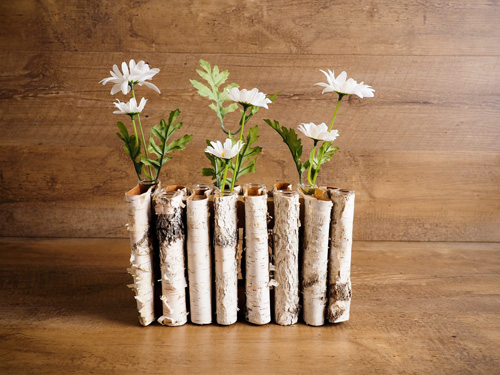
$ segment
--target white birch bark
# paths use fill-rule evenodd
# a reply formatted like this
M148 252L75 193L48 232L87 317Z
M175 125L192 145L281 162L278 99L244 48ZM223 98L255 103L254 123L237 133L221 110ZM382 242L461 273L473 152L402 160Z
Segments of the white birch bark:
M190 303L190 313L191 321L196 324L212 324L212 284L210 234L209 209L209 196L212 190L200 190L193 193L187 200L187 243L188 265L188 272Z
M260 189L252 188L245 188L245 231L246 253L246 318L248 322L255 324L261 325L269 323L271 319L270 301L269 270L269 254L267 220L267 194L264 187Z
M241 191L242 193L242 189L241 185L235 185L233 189L233 194L240 195ZM216 187L214 188L215 194L219 194L220 193L220 189ZM225 192L230 190L230 185L226 185Z
M274 288L275 302L275 319L277 324L284 325L291 325L297 323L299 312L299 270L298 266L299 252L299 244L300 210L299 195L295 192L280 193L275 191L274 194L274 261L275 271L274 276L278 285Z
M141 325L146 326L155 321L154 302L153 244L150 234L151 212L151 197L152 187L145 192L141 191L142 186L138 185L135 188L125 194L126 207L128 218L128 228L130 239L131 254L130 261L131 267L126 270L133 276L133 283L127 286L135 291L135 297L139 314L139 321Z
M352 235L353 229L354 208L355 192L347 190L329 189L329 195L334 204L332 215L330 252L329 261L329 280L328 293L329 297L327 313L328 320L332 323L338 323L349 320L351 294L351 282L350 278L351 266Z
M161 297L163 310L163 314L158 320L159 324L170 326L178 326L187 323L187 314L185 290L187 285L185 277L184 250L184 240L185 236L182 215L182 210L184 206L183 200L186 190L180 189L170 193L168 186L167 189L158 188L155 192L153 197L156 216L156 232L159 240L162 293Z
M214 198L214 212L215 216L214 231L215 255L216 307L217 323L223 325L229 325L237 322L237 313L238 309L237 304L238 297L237 278L237 205L238 196L235 194L221 196L217 194Z
M329 239L330 221L332 206L332 202L321 197L315 196L304 195L305 214L304 221L304 247L302 277L303 309L303 317L306 324L314 326L319 326L324 324L325 312L327 297L327 271ZM321 192L317 188L316 192Z

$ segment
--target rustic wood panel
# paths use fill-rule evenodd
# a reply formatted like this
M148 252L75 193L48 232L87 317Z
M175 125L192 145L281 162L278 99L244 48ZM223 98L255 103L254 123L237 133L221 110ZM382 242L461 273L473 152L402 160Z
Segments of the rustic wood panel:
M0 45L12 50L129 52L222 53L251 53L381 55L500 55L500 32L497 21L500 17L500 4L496 1L445 1L417 0L395 1L390 0L334 1L314 0L310 1L260 0L245 2L234 0L216 1L123 1L104 2L99 0L64 2L19 0L2 2L0 9L3 15L0 27Z
M231 327L187 325L175 328L163 327L157 323L145 328L138 325L133 294L125 285L131 281L125 270L128 265L128 240L34 240L1 238L0 243L0 271L2 275L0 293L0 352L2 356L0 371L5 374L46 373L100 373L251 374L262 373L283 374L326 373L361 374L495 374L500 366L498 313L500 309L500 253L498 244L353 242L352 274L353 296L350 321L335 326L309 327L301 323L291 327L281 327L274 324L259 327L239 322Z
M346 149L369 150L496 151L500 149L499 104L500 91L497 68L500 64L500 57L375 57L371 58L352 56L300 56L290 60L289 56L150 54L137 54L162 70L155 81L162 90L161 96L148 89L138 89L138 95L149 98L144 114L149 117L144 123L156 123L172 109L180 107L186 131L195 135L194 144L202 148L206 139L223 138L215 115L208 107L208 100L199 97L188 79L197 77L195 71L199 58L203 57L231 71L231 79L248 88L255 86L268 93L282 91L277 101L266 110L262 110L251 124L262 124L260 144L265 148L275 146L277 134L257 119L274 118L289 126L296 126L302 122L330 122L335 99L333 95L321 95L321 89L313 84L325 80L319 68L334 67L349 67L349 72L371 84L377 90L375 98L362 100L352 97L342 103L336 126L341 134L338 140L339 146ZM98 85L99 80L107 76L112 64L128 59L126 54L62 53L16 53L0 55L4 70L14 73L0 78L0 127L4 134L0 144L19 144L20 138L31 144L85 146L116 144L115 124L118 119L126 121L126 117L114 115L112 102L116 98L124 99L121 94L111 97L109 93L111 87ZM238 115L234 114L227 121L235 123ZM471 64L477 68L473 75L470 71Z
M499 241L500 179L500 157L499 153L429 152L388 151L384 152L364 151L347 151L336 155L335 162L327 166L320 178L321 183L357 190L354 238L358 240L426 240ZM28 147L4 146L0 148L0 165L11 165L2 169L2 183L0 187L0 207L5 225L0 226L0 236L120 237L128 235L124 229L126 219L122 194L136 183L128 160L118 147L65 147L32 146ZM176 155L161 174L164 184L190 184L196 182L210 182L200 176L199 169L208 165L203 156L203 149L189 146L181 155ZM271 186L277 179L297 181L296 173L285 148L265 150L259 160L259 173L254 176L245 176L240 182L262 182Z
M145 60L162 70L155 80L163 95L144 90L138 94L150 98L143 117L150 126L174 108L181 108L185 131L196 136L182 157L176 156L163 180L184 183L198 182L205 139L223 138L212 112L189 84L200 57L231 70L231 79L248 88L256 87L268 93L281 91L278 101L258 114L252 124L261 124L259 144L264 148L257 175L246 178L271 184L277 178L296 179L285 146L276 134L260 120L269 116L291 127L303 122L328 122L335 99L312 85L324 79L319 68L345 69L356 78L372 85L377 91L374 99L359 100L353 97L343 103L337 120L339 153L323 173L323 180L358 190L355 239L378 240L444 240L499 241L500 81L498 70L500 60L499 2L435 1L367 1L353 2L309 1L238 2L227 0L215 3L206 1L162 2L158 0L108 3L95 1L59 2L21 0L0 4L3 21L0 25L0 205L0 235L57 236L125 236L122 192L135 183L132 171L116 135L110 87L97 85L113 64L132 58Z

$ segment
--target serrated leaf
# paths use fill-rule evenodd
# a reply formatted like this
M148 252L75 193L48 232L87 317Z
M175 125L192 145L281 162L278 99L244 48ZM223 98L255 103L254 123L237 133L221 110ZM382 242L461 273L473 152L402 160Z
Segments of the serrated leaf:
M241 168L238 174L238 177L241 177L247 174L251 173L255 173L256 169L256 159L252 159L254 160L250 160L245 166L246 167Z
M219 89L221 85L225 83L229 76L229 72L227 70L221 71L217 65L212 67L206 60L200 60L199 63L203 70L197 69L196 71L200 77L202 77L208 84L208 86L195 80L190 80L191 84L196 88L200 96L209 98L213 102L208 106L215 111L223 129L224 117L229 113L234 111L237 107L236 102L226 107L222 104L228 99L224 92ZM239 86L233 83L226 86L226 88L238 87Z
M198 90L198 94L203 97L207 97L213 100L215 100L212 90L200 82L199 82L195 80L190 80L191 84Z
M211 73L209 72L205 72L200 70L196 70L199 76L209 83L209 84L213 89L214 85L214 80Z
M180 115L180 111L177 109L170 112L168 120L166 122L163 118L158 125L156 125L152 128L149 140L148 152L156 155L156 159L147 159L143 158L142 162L147 165L154 167L157 179L162 167L167 162L173 158L167 154L175 151L184 149L192 138L192 135L185 135L176 140L169 142L170 139L174 132L182 127L182 122L174 123ZM159 144L156 143L155 136L159 143Z
M229 76L229 71L225 70L221 72L219 73L221 74L215 74L215 69L219 67L215 66L214 69L214 86L218 87L226 81Z
M168 122L169 125L172 126L176 120L177 120L180 115L180 110L178 109L175 110L170 112ZM163 118L160 122L161 127L164 127L168 124L166 124L164 119Z
M319 161L319 165L321 165L331 160L331 159L339 149L338 147L332 147L332 142L324 142L320 147L316 157L315 164L316 165L317 165ZM321 161L320 159L319 159L321 155L322 155Z
M209 62L202 59L200 59L199 62L200 66L208 72L212 71L211 70L211 66Z
M221 112L223 116L223 117L229 113L231 113L237 110L238 109L238 105L237 103L233 103L225 107L221 107Z
M299 181L302 182L302 175L304 171L308 168L309 164L307 161L307 167L301 160L302 152L303 148L302 146L302 142L293 128L287 128L284 126L280 126L279 122L275 120L272 121L268 119L263 120L276 131L282 138L283 142L287 145L295 163L297 171L299 175Z
M117 125L121 133L116 133L119 138L124 142L124 149L125 153L129 156L132 162L133 162L134 168L139 179L140 179L141 171L143 165L140 159L140 151L141 149L140 144L134 134L130 136L126 127L120 120Z
M180 138L172 142L165 148L164 153L169 153L178 150L183 150L191 140L193 136L194 135L185 135Z
M154 140L153 136L150 136L149 141L148 153L152 153L159 157L162 155L162 151L159 146L157 146Z

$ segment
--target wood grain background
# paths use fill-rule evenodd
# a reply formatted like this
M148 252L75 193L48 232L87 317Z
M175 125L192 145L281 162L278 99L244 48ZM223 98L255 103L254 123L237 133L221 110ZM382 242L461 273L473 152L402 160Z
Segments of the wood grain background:
M360 100L355 96L342 103L337 120L339 152L320 176L321 182L356 190L355 240L460 241L500 241L500 25L500 3L496 1L291 1L285 0L225 1L35 1L1 1L0 52L0 236L126 237L123 193L135 184L133 170L116 135L110 86L97 85L115 63L130 59L145 60L162 71L155 79L163 94L144 89L137 93L150 99L144 114L149 127L174 108L181 108L185 131L195 135L191 145L169 163L162 177L163 182L185 184L208 181L200 176L199 169L207 165L203 153L205 139L222 139L222 134L207 101L199 97L189 83L200 57L231 71L230 79L247 88L257 87L267 93L281 91L279 99L250 123L259 125L263 150L257 174L244 179L271 184L277 179L296 179L287 148L261 118L273 118L290 127L303 122L329 122L335 102L334 95L322 95L315 83L325 79L318 69L346 70L351 76L376 88L376 98Z

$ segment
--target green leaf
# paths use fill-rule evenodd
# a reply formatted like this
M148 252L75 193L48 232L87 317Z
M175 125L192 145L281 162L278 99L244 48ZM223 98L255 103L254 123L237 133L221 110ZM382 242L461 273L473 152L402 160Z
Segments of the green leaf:
M313 169L317 169L319 167L323 164L331 160L331 159L339 149L338 147L332 147L332 142L324 142L320 147L316 153L316 156L313 161Z
M266 97L272 101L270 102L274 102L277 99L278 95L282 92L280 91L270 96L268 96Z
M195 80L189 80L200 96L209 98L212 102L209 107L216 112L216 114L220 121L222 127L223 127L224 117L237 109L237 103L226 106L222 104L229 99L227 97L224 93L227 88L239 87L236 83L227 84L224 90L220 91L219 87L226 82L229 76L229 72L227 70L221 71L217 65L212 68L209 62L202 59L198 62L203 70L197 69L196 71L200 77L208 83L208 86Z
M266 119L264 121L276 131L282 138L283 142L287 145L295 163L296 167L299 177L299 181L302 182L302 175L305 170L309 167L309 163L307 160L304 164L301 160L302 153L303 149L302 142L293 128L287 128L284 126L280 126L279 121ZM276 97L278 94L275 94Z
M212 100L216 100L216 99L213 94L213 91L209 88L200 82L195 80L190 80L190 83L198 90L198 94L203 97L207 97L211 99Z
M173 125L180 115L180 110L178 109L175 110L170 112L168 122L169 125ZM160 123L162 127L166 126L165 120L163 118Z
M215 179L216 175L215 174L215 170L212 168L202 168L201 172L203 176L213 177L211 178Z
M208 72L210 72L211 68L210 63L202 59L200 59L199 62L200 66Z
M221 107L221 113L223 117L229 113L231 113L237 110L238 109L238 105L237 103L233 103L225 107Z
M241 168L238 173L238 178L250 173L255 173L256 171L256 159L253 159L246 163L245 167Z
M165 149L164 153L169 153L178 150L183 150L191 140L193 136L194 135L185 135L180 138L170 143Z
M160 163L159 162L155 160L142 157L141 160L144 165L156 167L160 167Z
M140 159L141 148L138 140L135 135L129 135L128 131L126 127L122 121L117 122L117 126L120 132L115 134L124 142L124 149L125 153L129 156L132 161L137 175L140 180L141 172L143 165Z
M162 151L159 146L155 143L153 136L150 136L149 141L149 143L148 152L151 153L155 154L158 157L160 157L162 153Z
M176 122L181 112L177 109L170 112L168 120L167 122L163 118L158 125L156 125L152 128L149 140L148 152L156 155L156 159L149 159L143 158L141 162L146 165L154 167L156 178L159 176L162 166L168 161L172 159L172 156L167 155L177 150L181 150L185 148L192 138L192 135L185 135L173 141L169 142L174 132L182 127L182 122ZM159 141L156 143L155 138Z
M252 145L259 139L258 132L258 126L249 129L249 131L245 141L245 143L240 152L240 157L237 165L233 164L230 168L233 175L236 174L235 184L239 178L247 174L255 172L256 168L256 159L262 150L260 146L252 147ZM236 140L232 135L231 138L234 144Z
M129 138L129 134L127 129L123 122L119 121L118 120L117 125L120 131L123 136L122 140L123 139L127 139Z

